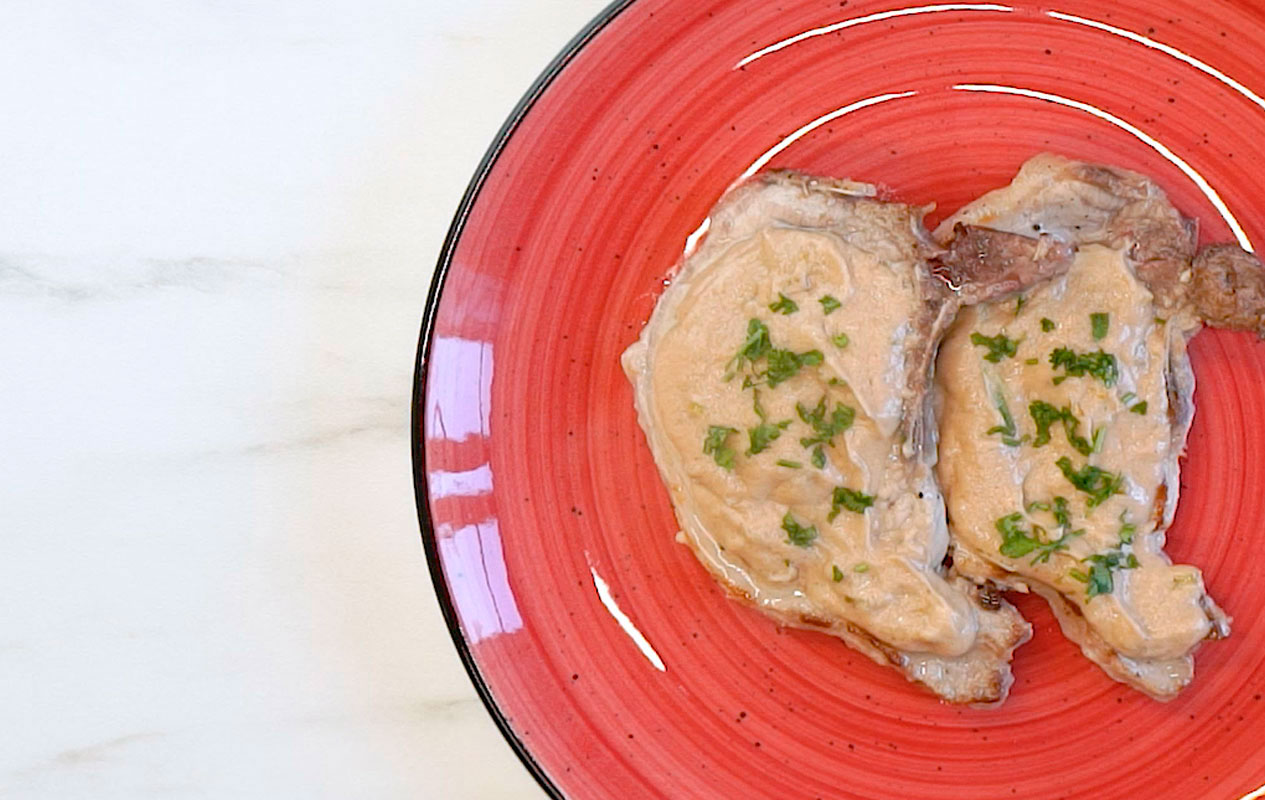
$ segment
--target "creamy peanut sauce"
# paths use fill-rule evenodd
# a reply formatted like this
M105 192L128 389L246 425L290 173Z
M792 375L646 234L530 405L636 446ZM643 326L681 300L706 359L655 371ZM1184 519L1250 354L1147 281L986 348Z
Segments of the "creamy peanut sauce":
M802 219L821 218L822 227L795 226L739 203L732 213L715 218L707 239L664 293L640 339L626 351L623 364L634 385L637 411L677 513L682 539L723 582L775 616L790 621L806 618L837 633L854 624L895 649L953 657L966 653L974 644L979 623L969 599L936 573L948 544L942 501L929 467L902 457L904 406L912 357L905 350L919 312L915 265L921 257L911 230L918 218L907 207L862 200L843 205L804 193L787 201L801 203ZM747 364L735 374L733 358L744 344L750 319L766 324L772 347L801 353L818 350L823 359L775 386L743 387L761 367ZM829 411L842 405L855 410L854 422L827 447L823 469L812 465L812 450L800 441L815 434L799 413L823 402ZM725 442L734 451L732 469L723 468L703 447L713 425L736 429ZM832 494L840 486L873 497L873 504L859 513L842 508L831 520ZM785 426L764 452L750 453L748 431L763 422ZM792 543L784 526L788 513L796 525L817 530L816 538L803 546ZM769 310L783 295L799 308L789 315ZM820 301L829 294L841 305L828 314ZM911 670L940 669L911 661ZM761 192L798 192L786 186Z

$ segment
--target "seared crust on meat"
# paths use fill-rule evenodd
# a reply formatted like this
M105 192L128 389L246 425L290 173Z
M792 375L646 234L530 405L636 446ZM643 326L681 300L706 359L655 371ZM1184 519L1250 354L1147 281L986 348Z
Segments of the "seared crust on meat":
M945 253L938 259L939 267L935 272L958 289L963 306L984 302L1022 290L1067 271L1073 260L1074 247L1044 234L1037 238L960 223L954 226L953 235Z
M1197 313L1210 325L1225 329L1252 331L1265 339L1265 269L1257 257L1234 245L1223 244L1206 247L1194 260L1191 295Z
M1171 315L1187 309L1190 261L1195 256L1197 225L1173 208L1163 190L1145 175L1118 168L1081 162L1048 153L1035 156L1023 165L1012 184L985 195L947 219L936 232L937 240L947 242L957 224L974 225L1033 238L1046 234L1072 245L1099 244L1128 251L1138 276L1156 297L1158 305Z

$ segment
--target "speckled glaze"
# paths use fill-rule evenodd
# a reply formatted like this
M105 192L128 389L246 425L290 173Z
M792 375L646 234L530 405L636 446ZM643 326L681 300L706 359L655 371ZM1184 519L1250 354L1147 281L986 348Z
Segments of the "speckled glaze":
M423 536L455 641L494 716L547 792L574 798L1058 798L1242 798L1265 784L1265 547L1265 345L1246 335L1204 331L1190 347L1200 389L1180 505L1167 547L1174 559L1198 565L1235 622L1232 639L1200 651L1195 684L1171 704L1157 703L1109 680L1065 641L1040 600L1016 598L1036 637L1016 654L1013 695L1000 711L950 707L822 634L785 630L727 598L673 535L678 527L635 417L618 355L635 339L688 240L728 185L757 166L784 167L881 183L893 198L940 204L930 223L1011 176L1024 160L1042 149L1144 171L1164 185L1178 208L1200 220L1202 241L1265 242L1265 210L1255 174L1265 159L1265 5L1227 0L904 5L888 0L805 2L639 0L613 7L568 49L515 113L474 182L444 251L422 331L416 406L415 457Z

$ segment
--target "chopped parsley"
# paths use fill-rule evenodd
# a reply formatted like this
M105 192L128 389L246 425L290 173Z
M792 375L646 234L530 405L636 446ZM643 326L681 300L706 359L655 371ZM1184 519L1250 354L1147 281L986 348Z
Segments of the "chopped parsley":
M1148 412L1148 401L1142 401L1130 407L1130 411L1135 414L1144 415Z
M801 469L803 465L801 462L782 459L778 459L775 463L779 466L792 469Z
M842 332L832 337L832 342L839 348L845 348L850 344L850 339L847 333Z
M991 363L999 363L1002 359L1015 356L1019 342L1008 338L1003 332L992 337L988 337L975 331L970 338L973 345L988 348L989 352L982 357Z
M826 456L821 445L817 445L813 450L811 456L811 463L818 469L824 469L826 462Z
M832 565L832 580L835 582L841 582L844 578L844 574L837 565Z
M767 385L771 388L793 377L803 366L813 366L821 364L823 360L823 354L816 349L797 354L789 350L773 349L768 354L768 368L763 375L766 379Z
M1005 557L1018 559L1035 553L1030 565L1047 562L1055 552L1068 549L1068 542L1073 538L1083 535L1085 530L1070 531L1070 516L1067 512L1067 504L1065 498L1055 498L1055 516L1062 529L1062 535L1057 539L1051 540L1043 526L1033 524L1030 531L1023 527L1023 515L1017 512L997 519L995 525L1003 540L998 552Z
M995 527L1003 537L1003 541L999 548L1000 554L1010 558L1020 558L1032 552L1038 546L1038 540L1032 533L1022 527L1023 519L1022 514L1016 512L1000 518L995 523Z
M1073 578L1087 584L1087 599L1091 600L1098 595L1111 594L1114 588L1113 570L1137 568L1138 564L1137 558L1131 553L1126 555L1120 548L1091 556L1083 561L1090 564L1089 571L1073 570L1068 574Z
M1054 378L1056 385L1068 377L1081 377L1088 375L1100 380L1105 386L1110 387L1114 385L1119 376L1116 358L1100 349L1096 352L1079 354L1069 348L1061 347L1051 352L1050 363L1055 369L1064 368L1066 375Z
M806 527L799 524L788 510L783 518L781 527L787 534L787 542L799 547L809 547L819 535L814 525Z
M1065 456L1057 460L1056 464L1070 483L1077 489L1088 495L1087 507L1093 508L1103 503L1113 495L1121 492L1124 476L1087 464L1079 470L1074 469L1070 459Z
M827 417L827 398L823 395L814 408L808 409L801 403L796 403L796 411L801 420L812 428L816 436L801 439L801 445L807 448L822 444L833 446L833 437L841 433L853 424L856 410L839 402Z
M1067 499L1061 496L1056 496L1053 500L1052 513L1057 524L1063 529L1070 527L1070 515Z
M765 422L747 430L749 438L749 447L745 453L749 456L758 454L769 448L772 443L780 437L782 430L789 426L791 421L787 420L776 424Z
M1120 517L1121 527L1118 536L1121 544L1131 544L1137 529L1136 525L1127 520L1127 511L1122 513Z
M785 420L775 423L768 423L767 418L767 413L760 402L760 394L758 389L753 389L752 396L754 411L762 422L754 428L748 429L749 447L745 454L749 456L757 454L767 449L771 443L779 438L782 431L791 425L791 420Z
M751 319L748 324L746 340L743 345L727 365L725 380L729 380L748 363L752 364L768 355L773 349L771 343L767 326L758 319Z
M767 325L755 318L748 321L746 341L726 366L725 381L731 380L749 364L753 374L744 377L743 389L759 385L757 379L763 379L770 389L794 376L802 367L820 365L824 358L822 352L815 349L800 353L773 347ZM763 358L768 363L763 371L757 370L756 365Z
M867 573L870 569L870 565L865 562L860 562L853 567L853 571L857 573L862 574Z
M1026 297L1022 294L1017 296L1016 301L1015 315L1018 316L1027 301Z
M752 395L753 409L757 416L763 421L767 419L767 413L760 402L760 395L758 389L753 389Z
M873 505L875 498L862 492L845 487L837 487L833 490L832 499L832 507L827 517L827 521L833 521L843 509L854 513L863 514L865 510Z
M1100 453L1105 439L1106 429L1105 427L1094 428L1092 439L1091 452L1094 453Z
M783 294L779 292L778 300L768 306L771 311L785 315L791 315L799 310L798 304Z
M1024 440L1019 439L1015 421L1003 394L999 391L993 398L1004 423L989 429L986 435L1000 434L1002 442L1006 445L1012 447L1019 447Z
M1051 441L1050 426L1063 420L1063 411L1044 401L1038 400L1030 403L1029 412L1036 425L1037 433L1032 443L1034 447L1041 447Z
M1108 313L1100 312L1090 314L1091 326L1092 334L1095 341L1101 340L1106 337L1109 330L1109 326L1110 322Z
M1087 456L1094 452L1101 443L1102 429L1095 431L1093 443L1078 434L1080 422L1068 406L1058 408L1044 401L1037 400L1029 404L1029 412L1037 427L1037 434L1033 442L1033 447L1042 447L1051 440L1050 428L1054 423L1061 422L1069 442L1081 454Z
M818 299L823 309L823 314L828 315L839 309L842 305L838 299L831 295L827 294Z
M1055 322L1047 317L1043 317L1040 322L1041 328L1043 332L1051 332L1055 330L1057 326Z
M1041 361L1037 358L1030 358L1025 360L1024 364L1031 366L1038 365Z
M704 454L713 456L715 463L724 469L731 471L734 465L735 451L727 445L728 438L732 435L738 433L737 429L730 427L713 425L708 428L708 432L704 440L703 449Z

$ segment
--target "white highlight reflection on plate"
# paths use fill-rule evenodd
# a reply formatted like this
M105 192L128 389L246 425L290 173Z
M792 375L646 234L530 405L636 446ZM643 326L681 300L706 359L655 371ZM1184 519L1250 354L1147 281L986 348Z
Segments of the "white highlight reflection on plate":
M815 119L791 133L759 157L730 185L731 189L755 174L766 165L769 161L796 141L812 131L833 120L867 107L890 101L909 97L917 94L917 91L911 91L888 93L863 99L834 110Z
M428 473L427 477L431 499L437 499L448 497L472 497L492 493L492 473L489 464L485 463L473 469L464 471L449 471L435 470Z
M1192 66L1228 86L1248 99L1259 107L1265 110L1265 100L1246 86L1223 72L1179 49L1134 32L1094 20L1057 11L1046 11L1048 17L1093 28L1139 43L1168 55Z
M594 567L590 566L590 570L595 588L599 599L608 612L624 632L634 643L646 659L657 669L662 672L666 672L665 664L646 638L629 618L619 607L610 592L609 586L603 578L599 575Z
M1240 246L1248 252L1255 252L1252 243L1237 219L1220 196L1204 177L1189 164L1156 139L1130 123L1093 105L1058 95L1012 86L985 84L959 84L952 86L954 90L1022 96L1045 101L1079 110L1110 123L1128 132L1149 146L1177 167L1195 183L1214 206L1232 230Z
M469 437L490 435L490 390L494 365L492 342L437 335L431 349L425 405L425 427L428 438L456 442L466 441Z
M1013 8L1005 5L986 3L950 3L928 5L898 9L875 13L808 30L765 47L745 57L735 64L734 69L738 69L764 56L782 49L809 38L824 35L840 30L865 24L899 17L946 12L982 11L997 12L1014 12Z
M500 634L512 633L521 629L523 622L509 584L497 519L491 518L482 522L455 529L445 525L438 528L436 538L451 594L466 638L472 645Z

